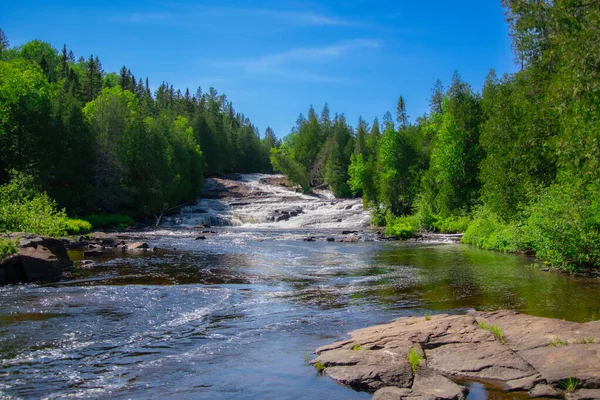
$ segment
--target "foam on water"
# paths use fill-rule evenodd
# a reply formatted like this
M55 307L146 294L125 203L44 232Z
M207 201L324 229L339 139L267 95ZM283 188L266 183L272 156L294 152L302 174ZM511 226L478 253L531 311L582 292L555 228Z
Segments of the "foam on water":
M165 225L195 226L200 224L212 226L236 226L275 229L300 229L304 228L337 229L367 227L371 216L363 209L361 199L335 199L331 192L326 190L316 190L313 195L302 194L285 187L267 183L267 178L283 178L283 175L244 174L235 182L248 194L240 198L232 196L221 198L201 198L192 206L184 207L179 216L166 218ZM208 179L206 185L206 193L210 194L217 186L215 181Z

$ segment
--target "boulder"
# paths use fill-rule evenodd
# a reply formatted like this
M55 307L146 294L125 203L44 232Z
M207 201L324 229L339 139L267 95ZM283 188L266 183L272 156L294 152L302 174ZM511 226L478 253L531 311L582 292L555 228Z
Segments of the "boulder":
M393 322L350 332L350 339L342 340L316 349L317 358L324 366L324 372L337 381L359 390L376 391L375 399L463 399L467 390L446 378L452 377L462 381L474 380L502 386L505 391L529 391L531 397L560 397L566 381L571 378L576 380L578 390L566 397L575 399L600 398L600 322L577 323L530 316L509 311L487 312L472 312L466 315L399 318ZM411 349L416 349L423 358L414 375L407 357ZM551 338L566 338L558 345L552 345ZM392 386L403 389L391 389L386 386Z
M127 244L127 250L135 250L148 249L149 247L147 243L143 242L135 242Z
M0 284L9 284L35 282L54 282L59 280L62 276L63 271L71 268L73 264L68 255L64 244L61 240L50 238L40 237L33 235L23 235L19 241L17 254L7 257L0 262Z

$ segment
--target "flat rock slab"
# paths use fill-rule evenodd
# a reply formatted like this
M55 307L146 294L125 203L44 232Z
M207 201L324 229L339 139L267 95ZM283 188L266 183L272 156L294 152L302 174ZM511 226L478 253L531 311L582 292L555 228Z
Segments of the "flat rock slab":
M381 400L404 399L463 399L467 390L446 378L473 380L500 384L508 391L529 391L533 397L593 396L600 386L600 321L578 323L526 315L504 310L489 313L471 311L467 315L399 318L393 322L350 332L350 338L321 347L316 350L318 357L312 362L324 365L324 372L337 381L359 390L376 391L374 399ZM409 361L409 352L421 354L424 358L414 372ZM563 390L569 377L578 381L577 390L571 394Z

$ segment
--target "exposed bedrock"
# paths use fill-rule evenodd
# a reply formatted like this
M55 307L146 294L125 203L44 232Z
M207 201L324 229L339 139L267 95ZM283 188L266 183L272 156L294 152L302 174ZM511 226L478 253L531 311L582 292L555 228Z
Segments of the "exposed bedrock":
M316 349L317 358L312 361L334 380L360 390L375 392L374 400L411 399L464 399L467 390L453 381L471 380L499 384L507 391L528 391L532 397L600 398L600 330L600 321L580 323L530 316L505 310L494 312L471 312L466 315L438 315L430 317L404 317L389 323L350 332L350 338Z

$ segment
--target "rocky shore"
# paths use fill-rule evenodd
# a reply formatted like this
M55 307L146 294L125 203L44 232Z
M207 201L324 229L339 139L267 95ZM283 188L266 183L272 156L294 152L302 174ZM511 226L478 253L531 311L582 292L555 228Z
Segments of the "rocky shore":
M456 382L473 381L498 385L508 392L526 392L532 398L600 399L600 321L581 323L538 317L503 310L495 312L470 312L466 315L442 315L400 318L390 323L350 332L350 339L340 341L318 348L313 365L336 381L358 390L374 392L374 400L401 400L465 399L468 388Z
M17 253L0 260L0 285L36 282L55 282L63 278L63 274L73 270L73 261L69 258L68 250L81 250L87 260L83 260L82 265L89 265L94 263L88 259L106 256L112 256L124 253L153 251L146 242L140 241L135 236L97 232L88 235L59 239L24 233L11 233L8 238L17 242Z

